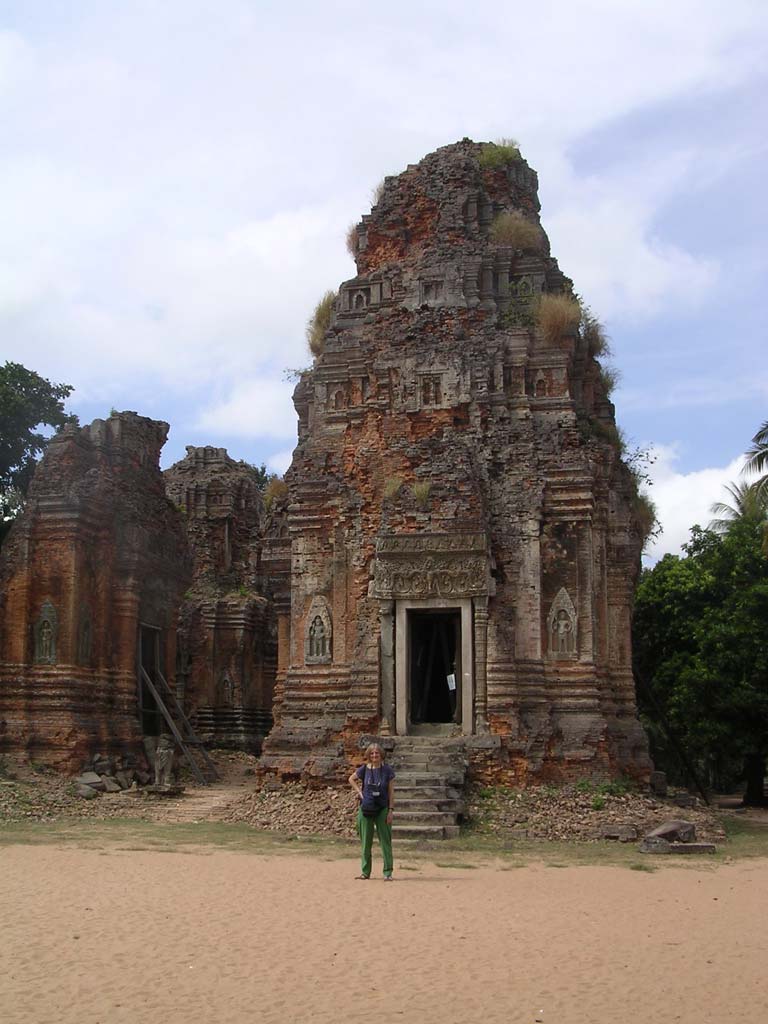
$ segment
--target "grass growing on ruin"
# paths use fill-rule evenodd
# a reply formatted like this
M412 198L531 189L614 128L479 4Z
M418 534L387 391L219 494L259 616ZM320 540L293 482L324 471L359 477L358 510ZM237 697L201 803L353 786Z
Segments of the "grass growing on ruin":
M358 243L358 224L352 223L347 230L345 239L347 250L353 259L357 257Z
M383 489L383 498L386 500L393 500L399 493L403 485L403 481L401 477L397 476L386 478Z
M335 291L330 290L325 292L318 302L306 328L306 335L309 348L313 356L319 356L323 350L325 335L330 326L337 295Z
M429 500L431 489L431 484L426 481L420 481L412 485L411 490L415 501L418 507L423 510L427 508L429 504Z
M522 159L518 141L512 138L502 138L490 143L483 143L479 159L480 166L485 169L497 170Z
M535 319L547 342L551 344L557 343L564 334L572 332L578 327L582 314L581 306L576 299L569 295L560 293L543 293L536 304L535 309Z
M517 250L541 250L543 246L543 239L540 227L517 210L499 213L492 222L489 233L489 238L494 244L509 246Z
M611 395L617 386L621 379L620 371L614 366L609 364L603 364L600 368L600 380L607 396Z

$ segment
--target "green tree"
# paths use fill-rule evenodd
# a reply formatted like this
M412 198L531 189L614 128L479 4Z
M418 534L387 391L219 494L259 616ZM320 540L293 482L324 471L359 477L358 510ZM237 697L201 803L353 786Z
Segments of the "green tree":
M0 541L6 531L9 522L20 510L38 458L45 448L48 439L40 428L45 426L61 429L66 423L77 423L77 417L66 413L63 403L73 390L70 385L53 383L18 363L8 361L0 369Z
M761 551L762 523L751 517L734 519L724 534L695 527L683 557L667 555L653 569L643 572L637 594L633 629L636 672L640 680L639 704L649 727L654 756L658 764L675 774L674 753L668 742L668 730L676 736L689 757L717 788L731 785L741 776L746 778L745 803L764 803L763 781L768 744L768 648L763 637L768 616L768 561Z

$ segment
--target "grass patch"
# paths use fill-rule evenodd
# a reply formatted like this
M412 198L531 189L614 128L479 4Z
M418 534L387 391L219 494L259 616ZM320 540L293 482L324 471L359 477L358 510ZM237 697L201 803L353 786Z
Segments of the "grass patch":
M546 341L550 344L557 344L564 334L573 332L578 326L581 316L581 308L577 300L571 296L563 293L543 293L536 304L534 313L536 324L541 330Z
M637 863L631 863L627 866L630 870L651 873L656 872L657 868L654 864L636 862Z
M397 497L403 485L403 481L401 477L397 476L386 478L383 489L383 498L386 500L392 500Z
M514 163L519 162L522 158L517 140L510 138L500 138L494 142L488 143L483 143L479 157L480 166L484 169L498 170Z
M602 386L605 392L606 396L610 396L617 386L621 379L621 372L614 366L608 363L601 365L599 375Z
M446 862L434 861L435 866L440 868L455 869L470 870L477 869L480 865L467 862L456 861Z
M537 224L527 218L518 211L502 212L494 218L489 231L489 240L495 244L509 246L517 250L529 250L540 251L543 246L543 239L541 231Z
M411 490L415 501L418 507L423 510L427 508L429 504L429 499L431 488L431 484L425 480L412 484Z
M358 244L358 227L356 223L352 223L349 227L346 233L345 241L347 250L354 260L357 256Z
M325 335L330 326L337 295L335 291L330 290L325 292L317 304L306 328L306 335L309 348L313 356L317 357L322 353L324 345Z

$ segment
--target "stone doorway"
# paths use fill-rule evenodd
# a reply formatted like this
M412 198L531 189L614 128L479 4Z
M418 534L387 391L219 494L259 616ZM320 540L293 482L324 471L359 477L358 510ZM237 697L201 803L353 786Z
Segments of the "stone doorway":
M464 598L425 598L420 600L398 600L394 602L394 663L395 731L397 735L432 734L469 734L473 732L474 681L473 667L472 600ZM449 694L448 677L451 673L455 676L455 704ZM454 668L453 673L446 670L450 664Z
M408 689L409 722L412 727L460 724L461 720L461 652L461 619L459 609L437 610L412 610L407 613Z

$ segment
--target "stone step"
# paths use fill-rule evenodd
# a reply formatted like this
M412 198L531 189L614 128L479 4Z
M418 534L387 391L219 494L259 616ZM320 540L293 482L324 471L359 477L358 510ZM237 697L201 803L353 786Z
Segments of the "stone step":
M438 797L405 796L398 795L396 802L396 809L410 812L435 810L442 811L451 811L455 814L463 813L464 807L462 800Z
M410 771L404 771L396 774L395 782L398 787L405 786L463 786L465 773L457 771L444 772Z
M457 758L452 755L436 754L423 755L417 754L394 757L389 762L396 771L400 769L419 770L442 770L449 768L461 769L465 767L464 758Z
M428 839L440 840L459 837L459 825L418 825L398 826L393 824L393 837L399 840L404 839L421 840Z
M403 810L398 806L395 810L393 821L393 828L396 822L397 827L408 826L430 826L434 825L453 826L457 824L455 813L448 811L441 811L433 809L413 811Z

